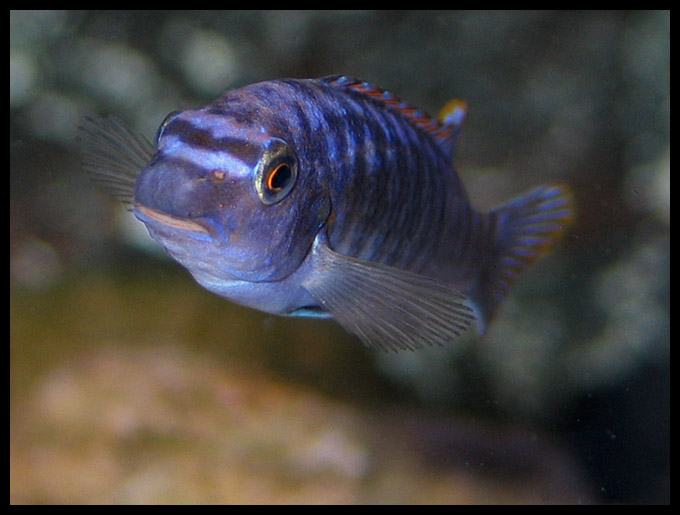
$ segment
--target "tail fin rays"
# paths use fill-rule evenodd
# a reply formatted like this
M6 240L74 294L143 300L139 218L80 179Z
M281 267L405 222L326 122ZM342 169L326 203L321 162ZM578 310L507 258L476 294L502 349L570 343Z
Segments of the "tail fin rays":
M573 196L570 188L563 184L549 184L537 188L494 209L488 215L492 225L495 237L493 247L497 258L484 276L482 286L483 296L480 317L480 331L484 331L487 324L498 306L507 294L517 278L525 269L541 257L549 253L574 219Z

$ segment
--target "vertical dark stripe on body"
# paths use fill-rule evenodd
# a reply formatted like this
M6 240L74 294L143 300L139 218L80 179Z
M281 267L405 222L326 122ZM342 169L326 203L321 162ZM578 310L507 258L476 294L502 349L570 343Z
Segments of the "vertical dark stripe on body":
M446 229L449 188L448 175L453 174L444 154L430 135L406 119L403 114L362 93L315 81L283 81L285 87L264 93L268 101L277 96L285 110L286 130L294 141L304 172L320 174L322 183L330 189L334 216L330 241L334 249L344 254L418 271L427 267L446 243L443 238L452 236ZM464 217L469 214L463 209L460 214Z
M446 202L443 174L453 172L443 168L446 164L434 141L407 121L402 114L358 93L325 86L323 102L331 120L330 128L333 132L334 152L327 152L335 156L334 162L327 162L328 183L333 188L334 206L338 211L331 242L338 247L338 251L362 258L386 263L403 268L421 269L437 246ZM338 158L345 153L348 158Z

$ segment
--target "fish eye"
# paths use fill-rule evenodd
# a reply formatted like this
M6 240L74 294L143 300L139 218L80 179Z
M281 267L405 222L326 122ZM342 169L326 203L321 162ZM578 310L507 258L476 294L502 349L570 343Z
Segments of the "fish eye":
M255 177L255 187L261 201L267 205L277 203L287 196L294 186L297 175L297 159L291 148L282 140L274 138L269 143L260 161Z

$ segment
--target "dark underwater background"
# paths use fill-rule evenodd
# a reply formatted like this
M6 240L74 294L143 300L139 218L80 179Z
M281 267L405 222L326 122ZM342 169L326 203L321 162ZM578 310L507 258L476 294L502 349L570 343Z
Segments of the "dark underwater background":
M670 503L669 373L670 287L670 11L10 11L10 503L438 504L449 503ZM203 105L228 89L276 77L314 77L333 74L354 75L377 84L434 114L452 97L466 99L469 110L454 161L476 207L487 208L549 180L571 183L577 202L577 222L555 251L523 275L483 340L473 333L447 348L392 354L371 351L331 321L279 318L236 306L203 290L155 246L139 223L85 177L79 166L76 130L83 116L114 114L151 138L165 115L174 110Z

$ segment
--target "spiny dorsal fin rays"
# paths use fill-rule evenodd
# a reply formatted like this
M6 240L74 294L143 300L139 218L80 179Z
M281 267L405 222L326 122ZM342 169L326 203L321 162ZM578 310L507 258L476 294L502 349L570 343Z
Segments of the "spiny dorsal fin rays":
M396 110L412 123L421 129L427 132L438 141L443 150L451 157L453 150L453 143L465 117L466 107L465 102L458 100L449 101L440 114L440 120L434 117L403 100L399 97L375 85L356 78L340 75L320 79L325 83L351 89L376 100Z
M467 115L467 102L460 99L452 99L439 111L439 118L445 126L450 128L449 132L441 140L441 146L451 157L453 154L455 141L458 134Z
M83 124L79 129L78 139L81 147L81 164L92 180L101 184L109 193L123 202L128 210L131 210L134 202L134 192L136 180L143 168L149 163L155 151L154 147L145 137L129 128L125 123L114 117L94 119L86 116Z

